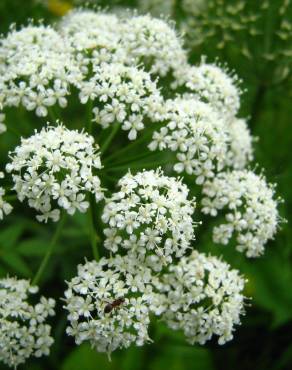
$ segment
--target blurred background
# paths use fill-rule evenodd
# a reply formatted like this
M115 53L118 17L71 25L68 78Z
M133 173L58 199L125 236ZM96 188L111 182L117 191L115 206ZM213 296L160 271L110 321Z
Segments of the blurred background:
M166 17L175 21L178 31L185 33L185 45L189 52L190 62L197 63L204 54L209 62L218 61L237 73L242 80L243 90L241 116L248 117L252 133L260 139L255 144L255 163L264 168L268 181L278 184L278 194L286 201L281 207L281 215L289 221L292 209L292 7L289 0L169 0L97 1L91 0L88 5L105 7L116 12L124 12L126 8L137 8L140 13L148 12L156 16ZM289 223L284 223L275 240L267 246L265 255L259 259L246 261L240 254L235 254L231 249L214 247L209 232L200 237L200 241L212 254L223 255L233 267L238 268L249 280L246 293L251 298L241 325L236 331L234 340L222 347L211 341L204 347L187 345L180 334L168 330L159 322L150 329L154 343L142 348L132 348L114 353L110 363L105 355L97 354L86 345L76 347L72 339L65 336L65 314L60 312L54 324L56 341L49 358L30 361L19 369L40 370L60 369L65 370L159 370L165 368L169 370L287 370L292 369L292 233ZM45 250L52 231L47 226L38 224L22 210L22 216L12 216L3 223L0 239L0 274L4 277L9 270L21 277L30 278ZM64 279L68 279L75 274L77 264L83 261L85 255L91 255L84 241L88 232L84 216L76 215L70 221L59 244L58 252L46 274L41 292L48 295L62 296L64 288ZM3 34L8 33L10 23L27 24L28 19L43 19L45 23L54 22L73 7L83 5L83 1L55 0L0 0L0 29ZM9 136L0 138L0 161L2 166L6 161L7 149L16 139Z

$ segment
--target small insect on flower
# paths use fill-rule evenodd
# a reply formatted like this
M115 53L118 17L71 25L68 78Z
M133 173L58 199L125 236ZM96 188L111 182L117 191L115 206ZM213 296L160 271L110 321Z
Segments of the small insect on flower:
M104 313L108 313L112 312L113 309L117 308L125 302L125 300L122 296L121 298L119 298L110 303L107 303L104 309Z

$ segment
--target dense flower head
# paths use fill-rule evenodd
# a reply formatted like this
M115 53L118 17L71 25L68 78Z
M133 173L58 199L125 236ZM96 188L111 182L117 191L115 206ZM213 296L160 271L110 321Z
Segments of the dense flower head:
M30 111L35 111L38 116L46 116L48 112L48 108L57 103L62 108L66 107L69 90L71 84L77 84L81 77L79 70L72 60L71 52L69 47L59 34L49 26L39 25L38 26L30 25L19 30L12 29L10 33L0 41L0 70L1 74L0 81L1 92L0 97L0 103L3 108L8 107L21 106Z
M58 221L60 216L60 209L64 209L69 214L74 214L76 209L84 213L90 205L86 199L87 192L94 194L97 202L104 196L97 173L101 166L100 155L98 151L98 147L91 136L86 133L68 129L59 123L56 127L50 126L45 127L39 132L35 131L34 135L28 138L22 138L20 143L10 155L10 162L6 167L6 172L11 172L15 190L20 201L27 199L29 206L35 209L40 213L37 217L38 221L46 221L50 218L54 221Z
M273 238L280 219L277 208L279 200L275 199L275 191L273 186L268 184L263 176L260 176L248 170L241 170L243 171L222 172L215 178L205 184L203 189L204 197L202 201L202 212L214 216L218 215L218 211L224 210L226 222L213 228L213 239L215 243L227 244L234 235L236 239L236 249L241 252L245 252L247 257L257 257L264 253L264 247L268 240Z
M52 299L48 299L41 297L39 302L32 306L29 301L30 295L37 293L38 289L36 286L31 286L29 280L18 280L14 278L4 278L0 280L0 325L1 329L0 334L0 360L9 366L15 368L26 361L30 356L39 357L49 354L50 348L54 339L50 336L51 328L46 322L47 318L54 315L54 311L55 301Z
M11 212L13 208L9 202L5 201L4 197L6 193L5 189L2 187L0 187L0 220L3 220L3 217L7 215ZM0 179L3 179L4 177L4 173L2 172L0 172Z
M122 62L126 60L125 50L121 46L120 37L121 39L120 22L116 15L103 12L98 12L82 9L78 9L72 11L62 19L58 28L60 33L72 46L72 51L77 63L81 69L84 77L88 76L92 71L96 71L102 63Z
M190 66L185 69L184 79L185 77L184 85L188 91L209 104L221 114L226 121L233 119L240 107L240 99L241 91L238 86L239 80L237 76L230 73L219 65L205 63L205 59L203 58L199 66Z
M240 324L240 316L243 312L244 302L244 297L242 293L244 286L244 280L239 274L237 270L232 270L228 264L222 261L217 258L193 251L191 255L186 257L182 257L177 265L171 265L168 272L162 276L159 288L164 297L157 300L161 305L162 319L171 329L183 331L188 341L192 344L198 343L202 344L211 339L214 335L218 336L218 343L223 344L232 339L235 325Z
M177 34L173 26L164 20L153 18L148 15L143 16L137 16L129 17L123 24L123 32L122 43L129 57L133 57L137 63L142 63L151 74L158 75L163 77L170 73L178 80L180 80L183 67L187 64L187 56L185 51L182 46L182 42L180 38Z
M190 175L196 175L196 183L201 184L209 178L212 178L217 171L221 170L224 165L227 156L229 137L224 122L217 112L213 110L211 106L194 97L187 99L177 99L167 101L166 106L166 125L161 128L160 131L155 131L152 138L152 142L148 146L150 150L160 150L169 149L177 153L177 159L178 163L174 165L174 170L179 173L184 171Z
M226 126L230 139L230 146L225 161L227 165L235 169L244 169L248 163L252 161L254 157L253 154L253 142L256 140L252 136L247 124L246 120L241 118L235 118Z
M195 205L193 200L188 199L188 188L178 179L166 176L160 169L157 170L145 171L132 175L129 171L118 183L119 191L106 200L106 204L101 218L108 226L105 230L105 247L115 253L122 248L133 251L145 257L147 262L156 270L161 269L163 265L171 263L174 257L181 257L185 253L194 237L194 224L192 220ZM157 262L157 255L161 263Z
M93 100L93 107L94 118L93 120L105 128L114 123L120 124L123 130L129 131L128 138L132 140L136 139L138 131L142 130L146 119L153 121L160 121L163 117L164 111L162 98L155 82L151 80L149 73L134 66L126 66L122 64L105 64L100 67L95 75L90 79L82 83L79 96L82 103L86 104L89 99Z
M65 293L65 308L68 312L69 327L67 329L67 335L74 336L77 345L87 340L96 351L110 353L119 348L126 348L133 344L140 346L149 341L148 330L152 288L152 281L151 270L138 263L133 256L117 257L110 259L103 258L97 262L93 261L78 266L78 274L68 284L68 288Z

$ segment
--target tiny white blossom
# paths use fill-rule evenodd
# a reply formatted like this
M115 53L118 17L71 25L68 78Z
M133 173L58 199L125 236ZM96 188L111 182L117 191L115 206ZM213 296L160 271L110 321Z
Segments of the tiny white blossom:
M244 308L244 297L242 293L244 286L244 280L239 274L237 270L231 270L228 264L216 258L194 251L189 257L182 257L177 265L171 265L167 273L162 276L161 283L157 286L162 295L158 297L157 302L160 306L159 310L162 312L162 320L166 322L171 329L183 331L188 342L192 344L198 343L203 345L215 335L219 336L218 343L222 345L233 338L234 326L240 324L240 316L243 312Z
M165 176L160 169L153 171L142 171L133 176L130 172L118 181L119 191L106 200L106 204L102 216L103 222L107 224L105 246L113 252L117 251L119 247L134 251L146 258L146 263L151 265L151 255L157 255L161 261L160 270L164 264L171 263L174 257L181 257L190 246L190 242L194 239L194 224L192 220L192 216L195 207L194 200L187 200L188 188L178 179ZM154 269L159 269L156 260Z
M153 18L148 15L144 16L135 16L127 18L122 26L122 37L121 41L129 58L133 58L138 63L142 63L145 67L152 74L164 77L168 74L173 74L175 84L182 79L181 74L187 62L187 55L182 46L182 41L171 24L161 19Z
M203 193L205 196L202 201L202 212L214 216L216 216L219 211L224 210L225 214L226 223L216 226L213 230L213 238L215 243L227 244L233 235L236 239L236 249L241 252L245 252L248 257L257 257L264 253L264 247L268 240L272 239L277 230L280 219L277 207L279 202L275 197L275 192L274 187L268 184L263 176L259 176L252 172L247 170L240 171L224 172L217 175L213 180L206 183L203 188Z
M21 143L10 155L11 162L7 164L6 171L11 173L14 184L13 188L16 192L20 201L27 199L29 206L41 213L37 216L37 220L47 222L48 218L58 222L61 208L71 215L77 210L84 213L90 205L86 199L87 192L94 194L97 202L103 198L103 193L97 173L101 166L98 144L94 144L94 139L87 133L69 130L60 124L56 127L47 126L27 139L22 138Z
M54 310L55 302L52 298L48 299L41 297L39 302L33 305L29 302L30 295L35 294L38 290L36 286L31 286L29 281L25 280L18 280L14 278L5 278L0 280L0 325L1 329L0 334L0 359L4 364L14 368L23 363L31 356L38 357L49 354L50 348L54 340L50 335L51 327L46 322L47 318L54 315Z
M165 119L166 125L160 129L160 132L155 131L153 135L152 141L148 146L150 150L154 150L158 148L160 150L169 149L177 154L178 163L174 165L174 170L179 173L185 171L188 175L196 174L196 183L201 184L209 178L213 177L215 173L221 170L225 164L228 151L230 138L224 121L210 105L199 100L195 97L187 99L180 99L170 100L166 102L166 112Z
M249 162L253 160L253 148L252 146L255 139L252 136L248 127L246 120L242 119L235 118L226 126L230 139L230 149L227 154L226 160L226 164L231 167L235 169L244 169Z
M78 266L78 275L68 282L68 288L65 293L65 308L68 312L68 319L70 324L67 329L67 335L74 336L77 344L87 341L99 352L105 352L110 353L119 348L126 348L133 344L140 346L149 341L148 328L150 320L149 314L152 303L151 299L153 290L151 270L147 268L133 255L124 257L118 256L112 259L102 258L99 262L93 261Z
M88 77L92 71L95 72L98 70L99 66L105 63L124 62L126 59L125 49L121 46L121 25L118 17L113 14L106 13L101 11L96 12L88 9L75 9L64 16L58 26L59 32L69 43L72 47L72 53L84 77Z
M102 65L89 81L84 81L80 86L80 91L79 98L84 104L89 99L93 100L93 105L94 121L106 128L115 122L121 124L123 130L129 131L128 139L132 140L136 139L138 131L144 129L144 119L149 118L153 121L159 121L163 119L163 99L155 83L151 79L150 74L134 66L128 66L116 64L106 64Z
M12 29L6 37L2 37L0 41L0 56L1 64L0 68L1 76L0 82L1 90L0 104L2 108L24 106L24 108L30 111L35 111L36 115L42 117L48 115L48 108L56 104L63 108L67 106L67 96L70 92L70 85L77 85L81 78L79 70L73 60L70 48L58 33L50 27L41 25L37 26L30 25L19 30Z
M201 64L198 66L190 66L185 69L184 76L185 80L184 84L189 93L193 94L197 97L209 103L224 119L228 121L232 120L239 110L241 90L238 88L239 80L236 75L232 75L226 70L219 65L213 64L207 64L203 58Z

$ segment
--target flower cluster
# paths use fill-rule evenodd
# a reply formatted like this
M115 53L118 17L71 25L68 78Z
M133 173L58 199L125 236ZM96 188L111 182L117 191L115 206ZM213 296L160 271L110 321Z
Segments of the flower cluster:
M78 69L73 63L69 46L67 44L55 30L48 26L41 25L37 26L30 25L19 30L13 30L4 38L0 39L0 86L1 90L0 99L0 106L4 108L7 107L16 107L22 105L25 109L36 112L37 116L46 116L48 113L48 108L57 103L63 108L67 105L67 97L69 90L71 84L77 84L81 77Z
M107 200L102 216L102 221L110 226L104 230L106 237L104 246L113 252L117 252L121 247L144 256L151 267L157 270L163 268L157 259L157 255L162 265L171 263L174 257L180 257L184 255L194 237L194 224L192 218L194 210L194 200L187 200L188 188L178 179L165 176L159 168L155 171L144 171L133 175L129 173L119 180L118 185L120 190Z
M126 66L122 64L104 64L99 68L97 73L87 81L82 82L79 95L81 103L86 103L89 99L94 100L93 105L94 120L104 128L108 127L111 124L116 123L120 124L123 130L129 131L128 138L133 141L137 136L137 132L144 128L144 122L146 118L157 121L161 120L163 116L163 100L157 88L156 83L152 81L148 73L134 66Z
M234 118L238 111L240 106L240 100L241 90L238 88L239 80L237 76L231 74L226 70L220 66L215 64L207 64L203 58L199 66L191 66L185 69L184 79L185 77L184 85L186 89L200 99L208 103L221 114L224 119L228 121Z
M152 74L163 77L171 73L175 79L179 81L182 77L184 67L187 65L187 57L186 52L182 46L182 42L172 25L162 20L147 16L136 16L126 19L123 25L123 35L121 41L127 55L135 59L136 63L142 63L145 68Z
M28 300L30 295L37 293L38 288L30 285L29 281L25 280L18 280L14 278L5 278L0 280L0 325L1 329L0 334L0 359L7 365L16 368L19 364L24 363L26 359L32 356L39 357L49 354L50 348L54 339L50 336L51 328L46 322L48 317L54 315L54 309L55 301L52 299L48 299L41 297L40 302L32 306Z
M248 163L252 161L254 157L253 154L253 142L256 140L252 136L248 127L246 120L239 118L234 118L225 128L227 129L230 140L229 141L229 149L226 155L225 161L227 166L231 167L237 170L242 169L246 167Z
M5 189L2 187L0 187L0 220L2 220L4 216L10 214L12 210L12 206L3 198L5 195ZM2 172L0 172L0 179L3 179L4 177L4 173Z
M22 138L20 146L16 147L14 151L10 153L11 162L7 164L6 168L7 172L11 172L14 184L14 188L20 201L27 199L29 206L35 209L41 214L36 217L40 221L47 221L50 217L54 221L58 221L60 216L60 208L65 210L68 214L74 214L77 208L80 212L85 212L90 204L86 200L86 193L93 193L98 202L103 196L99 178L96 173L101 167L100 156L98 150L98 146L94 144L94 139L86 133L70 130L60 124L55 127L48 126L26 139Z
M236 249L241 252L245 252L248 257L256 257L260 255L264 252L264 246L270 238L271 240L276 232L279 221L279 216L277 206L279 201L273 198L275 194L274 187L267 184L265 178L247 170L219 173L216 178L206 183L203 188L203 192L205 196L202 201L202 212L214 216L216 216L220 210L224 210L226 222L214 228L213 233L214 242L223 244L227 244L234 234L236 237Z
M99 262L93 261L78 266L78 275L71 280L65 293L65 309L69 311L68 318L70 325L67 329L67 335L74 336L77 344L87 341L98 351L110 353L119 348L127 348L133 343L140 346L149 341L148 330L151 301L152 283L151 271L137 261L133 256L117 257L108 260L103 257Z
M120 23L118 17L112 14L101 12L96 12L88 10L77 9L72 11L63 18L58 27L60 33L69 43L72 47L72 51L75 60L85 78L89 76L92 72L96 72L101 64L106 63L121 63L126 61L125 49L121 47L121 38Z
M226 130L224 122L218 114L207 104L193 97L188 99L177 99L168 101L167 104L166 124L159 131L155 131L153 135L152 141L148 146L150 150L160 150L169 149L177 153L177 157L178 163L174 165L174 170L180 173L184 171L190 175L196 175L196 183L201 184L209 178L213 177L215 173L223 168L227 157L229 136Z
M239 275L237 270L231 270L228 264L214 257L207 256L198 252L194 251L190 256L181 258L178 264L169 266L169 272L163 275L159 288L163 295L160 300L162 307L162 320L166 322L169 327L175 330L182 330L188 341L192 344L196 343L203 344L214 335L219 336L218 343L222 345L233 338L234 326L240 323L240 316L243 312L244 304L244 297L242 293L244 286L244 279Z

